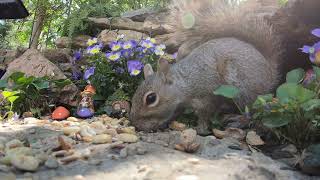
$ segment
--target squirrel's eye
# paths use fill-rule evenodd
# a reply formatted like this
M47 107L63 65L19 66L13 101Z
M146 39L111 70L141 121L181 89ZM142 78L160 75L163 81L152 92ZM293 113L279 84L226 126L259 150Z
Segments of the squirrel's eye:
M157 98L157 97L156 93L149 93L151 94L147 95L146 100L146 104L149 105L150 105L156 102Z

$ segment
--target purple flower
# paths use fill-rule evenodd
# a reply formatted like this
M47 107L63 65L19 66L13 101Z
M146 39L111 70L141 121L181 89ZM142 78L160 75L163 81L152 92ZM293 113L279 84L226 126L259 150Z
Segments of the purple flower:
M125 42L122 44L122 48L126 50L129 49L133 48L137 46L137 42L135 40L132 40Z
M95 67L92 67L88 68L85 72L84 76L84 80L88 80L90 77L90 76L94 75L95 71Z
M81 51L76 51L73 56L73 57L76 61L80 60L82 56Z
M114 41L110 43L109 46L110 47L112 51L116 51L120 50L122 46L122 42L118 42Z
M119 60L121 56L121 52L109 52L111 53L106 53L106 56L109 60L114 61L115 61Z
M318 28L311 31L311 33L317 37L319 37L320 39L320 28Z
M303 51L302 52L309 54L309 58L312 63L315 63L320 62L320 42L318 42L313 45L314 46L309 46L305 45L301 48L299 49Z
M80 80L80 79L82 75L82 73L80 71L72 70L72 79L75 80Z
M144 65L143 64L143 63L138 60L131 60L127 62L128 70L131 76L136 76L140 74Z
M116 73L119 74L123 74L125 70L124 69L120 67L116 67L115 70Z
M128 49L129 50L122 50L121 52L121 56L126 57L124 58L128 58L134 56L134 54L132 50Z
M173 54L172 56L175 60L177 57L178 53L177 52Z
M88 47L87 49L87 53L91 55L98 54L102 48L103 45L101 43L93 46Z

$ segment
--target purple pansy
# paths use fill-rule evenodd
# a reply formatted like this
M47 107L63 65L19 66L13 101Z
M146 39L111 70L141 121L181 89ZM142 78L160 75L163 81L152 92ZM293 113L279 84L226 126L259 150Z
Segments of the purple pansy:
M95 71L95 67L92 67L88 68L85 72L84 76L84 80L88 80L90 77L90 76L94 75Z
M114 61L115 61L119 60L121 56L121 52L109 52L111 53L106 53L106 56L109 60Z
M144 65L143 64L141 61L137 60L131 60L127 62L128 69L128 73L129 72L131 76L136 76L140 74L142 70Z
M73 56L74 60L78 61L79 60L81 59L82 55L81 51L76 51Z
M103 46L101 42L100 44L99 44L92 46L88 47L87 49L87 53L91 55L94 55L99 53Z
M116 51L120 50L122 46L122 42L120 42L114 41L110 43L109 46L112 51Z
M309 54L309 58L312 63L314 63L319 64L320 62L320 41L316 43L312 46L305 45L301 48L299 49L304 53L305 53ZM311 34L316 35L314 36L320 37L320 29L318 28L319 29L315 29L311 31Z
M122 50L121 52L121 56L125 57L123 58L128 58L134 56L134 54L132 50L130 49L125 49L127 50Z
M134 40L129 40L131 41L127 41L122 44L122 48L126 50L129 49L135 48L137 46L137 42Z

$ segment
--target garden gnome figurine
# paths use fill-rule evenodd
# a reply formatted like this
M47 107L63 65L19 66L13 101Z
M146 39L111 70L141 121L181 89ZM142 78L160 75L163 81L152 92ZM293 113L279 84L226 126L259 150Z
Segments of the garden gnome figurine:
M95 88L91 85L88 85L84 88L86 89L82 92L81 93L81 100L78 106L77 113L78 116L82 118L88 118L93 116L94 114L93 96L96 92Z

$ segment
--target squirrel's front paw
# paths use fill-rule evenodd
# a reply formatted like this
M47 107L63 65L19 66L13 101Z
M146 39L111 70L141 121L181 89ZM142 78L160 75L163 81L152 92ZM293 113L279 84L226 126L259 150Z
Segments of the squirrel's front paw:
M196 130L198 135L205 136L212 134L212 133L213 132L209 131L209 127L207 125L199 124L196 128L195 126L195 130Z

